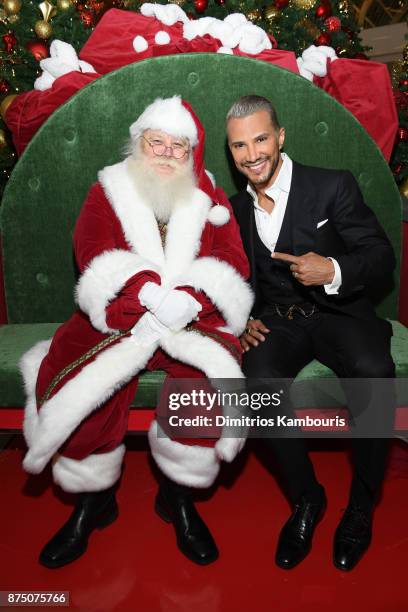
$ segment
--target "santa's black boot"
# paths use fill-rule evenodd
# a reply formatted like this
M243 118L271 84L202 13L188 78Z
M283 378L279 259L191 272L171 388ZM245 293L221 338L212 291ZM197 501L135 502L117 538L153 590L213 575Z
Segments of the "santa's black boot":
M190 489L163 477L161 481L158 493L155 502L155 509L158 515L165 521L173 524L176 535L178 547L183 554L192 561L201 565L206 565L216 560L219 555L217 547L208 528L198 513L193 503Z
M77 559L86 551L89 537L94 529L102 529L115 521L118 516L118 507L115 495L114 487L102 491L79 494L77 503L69 519L44 547L39 556L39 562L48 568L57 568L67 564Z

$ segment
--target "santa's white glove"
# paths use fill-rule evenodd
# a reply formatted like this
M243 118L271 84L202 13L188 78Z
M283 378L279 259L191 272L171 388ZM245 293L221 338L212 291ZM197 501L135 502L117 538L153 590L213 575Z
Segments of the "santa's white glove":
M138 295L140 303L144 306L164 325L174 331L178 331L182 329L192 320L197 317L198 312L202 310L201 304L186 292L179 290L170 290L152 282L147 282L143 286Z
M161 323L151 312L146 312L134 326L131 331L131 334L135 343L142 346L147 346L157 341L162 337L169 334L170 332L169 328Z

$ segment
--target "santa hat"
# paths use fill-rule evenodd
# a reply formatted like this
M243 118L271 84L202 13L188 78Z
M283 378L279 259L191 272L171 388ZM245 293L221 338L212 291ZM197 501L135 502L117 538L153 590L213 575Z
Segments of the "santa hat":
M198 142L198 137L196 125L190 113L184 106L180 96L174 96L166 99L159 98L149 105L134 123L130 127L130 134L132 139L138 138L146 129L160 130L176 137L183 137L188 139L192 147L196 146Z
M215 225L223 225L228 222L230 214L227 208L219 204L215 182L206 169L204 161L205 131L200 121L189 104L178 95L164 99L159 98L147 107L137 120L130 127L130 134L132 139L137 139L146 129L157 129L174 136L187 138L193 148L194 162L194 171L197 178L197 187L208 195L215 205L211 209L208 216L211 223Z

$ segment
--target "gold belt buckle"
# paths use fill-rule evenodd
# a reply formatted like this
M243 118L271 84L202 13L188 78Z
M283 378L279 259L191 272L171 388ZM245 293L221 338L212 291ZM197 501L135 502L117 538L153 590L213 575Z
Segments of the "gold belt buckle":
M293 311L295 307L295 305L291 305L288 310L286 314L288 320L293 320Z

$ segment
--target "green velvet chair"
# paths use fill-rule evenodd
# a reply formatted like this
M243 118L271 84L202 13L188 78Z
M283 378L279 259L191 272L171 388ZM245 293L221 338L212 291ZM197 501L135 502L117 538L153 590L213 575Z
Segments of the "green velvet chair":
M85 196L99 169L120 160L123 146L128 137L128 127L154 98L180 94L190 102L205 126L207 137L206 162L219 184L231 195L237 191L236 176L227 153L224 128L225 112L239 95L255 93L271 99L287 132L285 149L295 160L312 165L351 170L359 183L366 201L376 213L392 242L398 259L400 254L401 201L390 171L378 148L355 118L332 98L300 76L263 62L239 57L200 53L154 58L127 66L97 80L83 89L53 114L34 137L16 166L5 192L1 209L1 231L3 251L4 281L8 323L0 327L0 416L0 428L19 427L24 397L22 384L17 365L22 353L39 340L49 338L60 323L68 318L74 309L73 290L77 275L71 243L74 224ZM393 320L394 335L392 348L398 375L405 376L408 371L408 329L396 321L399 283L399 265L387 290L377 297L379 314ZM163 373L143 375L131 414L130 429L145 430L151 413L145 409L154 406L158 384L163 380ZM334 376L331 371L314 361L298 375L299 381ZM300 394L298 405L315 405L326 400Z

